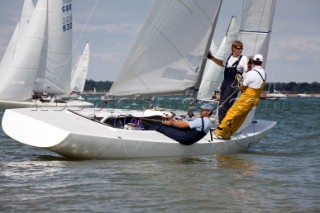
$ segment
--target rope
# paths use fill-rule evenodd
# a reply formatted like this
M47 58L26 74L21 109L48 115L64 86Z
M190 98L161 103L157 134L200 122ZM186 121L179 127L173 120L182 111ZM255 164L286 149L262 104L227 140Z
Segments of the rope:
M217 113L215 112L220 108L228 101L229 101L230 98L236 93L237 93L237 91L233 91L227 99L219 105L218 106L213 112L213 113ZM240 77L237 75L235 78L235 79L231 85L232 88L234 84L237 83L239 87L241 81Z

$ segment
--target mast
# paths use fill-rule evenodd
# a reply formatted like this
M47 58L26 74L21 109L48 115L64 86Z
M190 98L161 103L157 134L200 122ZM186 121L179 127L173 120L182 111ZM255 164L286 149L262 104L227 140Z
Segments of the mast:
M213 34L215 30L217 24L218 18L215 18L214 22L212 24L211 31L207 44L204 55L201 66L200 68L198 77L196 83L194 87L194 92L193 96L196 100L198 93L199 89L202 79L206 64L207 60L207 55L210 49L211 43L213 38ZM220 1L220 2L216 17L219 17L219 15L221 7L222 1Z

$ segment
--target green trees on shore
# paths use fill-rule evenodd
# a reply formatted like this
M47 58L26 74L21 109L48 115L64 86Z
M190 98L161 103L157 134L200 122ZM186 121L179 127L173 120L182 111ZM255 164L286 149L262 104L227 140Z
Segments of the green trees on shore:
M105 92L109 91L112 85L113 81L95 81L91 79L89 80L87 79L85 84L84 91L88 92L93 91L94 91L94 89L98 92Z
M305 93L311 94L320 93L320 83L316 82L308 83L298 83L294 82L284 83L272 83L268 82L270 83L266 83L264 90L267 91L269 90L270 92L274 91L274 87L277 91L279 91L290 94L301 93ZM93 91L95 87L97 92L105 92L109 91L112 85L113 81L95 81L91 79L90 80L86 80L86 82L84 90L87 91Z
M280 91L284 93L292 94L303 93L313 94L320 93L320 83L315 82L309 83L303 82L305 83L288 82L290 83L266 83L264 90L267 91L269 90L270 92L274 91L274 87L277 91Z

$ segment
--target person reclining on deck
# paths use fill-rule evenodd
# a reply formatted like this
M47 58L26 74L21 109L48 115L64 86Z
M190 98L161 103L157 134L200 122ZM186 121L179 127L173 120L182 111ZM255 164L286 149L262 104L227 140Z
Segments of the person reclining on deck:
M263 61L263 56L257 53L253 58L253 69L252 69L245 73L244 79L242 84L237 89L243 92L240 97L232 106L229 110L224 118L218 127L216 128L214 136L215 139L230 139L231 135L235 133L242 124L246 118L248 114L253 107L258 105L260 98L262 92L265 84L266 76L265 72L261 65Z
M201 139L209 132L210 128L210 117L214 108L210 104L206 104L201 106L200 117L195 119L191 121L181 121L173 119L165 120L161 123L151 127L147 130L155 130L177 141L182 144L186 145L190 145L195 143Z

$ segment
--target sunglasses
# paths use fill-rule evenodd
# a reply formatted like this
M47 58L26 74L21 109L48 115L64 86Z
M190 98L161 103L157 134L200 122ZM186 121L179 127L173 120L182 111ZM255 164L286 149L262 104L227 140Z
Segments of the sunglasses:
M243 48L241 47L234 47L234 48L239 50L243 50Z

